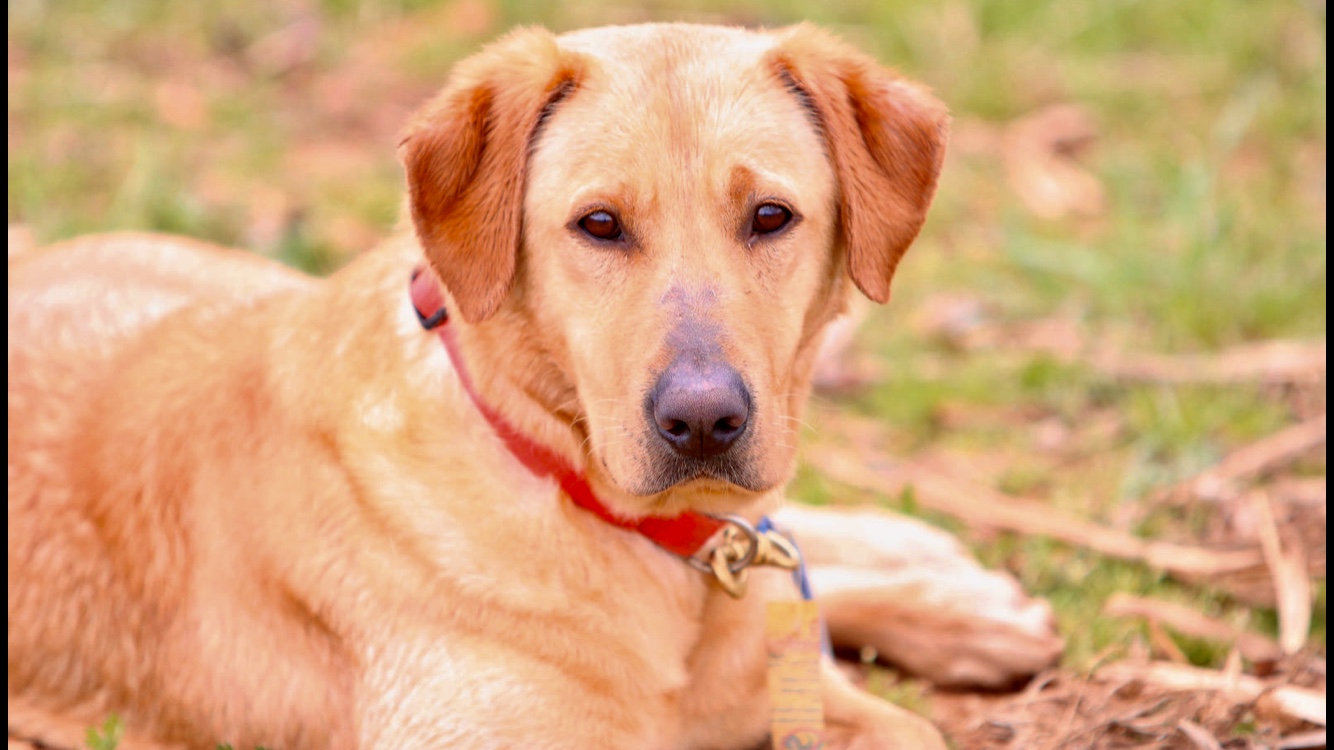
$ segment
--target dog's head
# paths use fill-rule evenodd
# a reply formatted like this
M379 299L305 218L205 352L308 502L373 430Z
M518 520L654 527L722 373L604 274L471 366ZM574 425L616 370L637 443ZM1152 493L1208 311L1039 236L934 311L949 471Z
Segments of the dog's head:
M593 29L556 38L540 30L519 30L457 66L449 87L410 125L403 147L414 224L429 261L469 325L527 327L550 378L561 381L570 402L548 407L566 413L585 450L590 477L619 492L618 510L634 514L727 509L788 479L819 333L846 303L850 280L874 301L888 300L892 271L923 223L944 154L948 115L928 93L825 34L805 25L770 33L681 25Z

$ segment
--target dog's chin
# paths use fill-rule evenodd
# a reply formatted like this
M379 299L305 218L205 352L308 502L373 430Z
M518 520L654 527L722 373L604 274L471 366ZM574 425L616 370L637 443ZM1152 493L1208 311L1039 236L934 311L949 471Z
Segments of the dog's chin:
M780 481L767 480L745 462L733 462L729 465L706 462L667 461L651 463L647 471L628 477L618 477L611 469L605 477L622 496L616 504L636 515L668 517L687 512L717 514L742 512L779 485Z
M750 507L770 490L773 486L744 487L728 481L703 476L675 484L651 496L651 515L674 516L686 512L713 514L739 513Z

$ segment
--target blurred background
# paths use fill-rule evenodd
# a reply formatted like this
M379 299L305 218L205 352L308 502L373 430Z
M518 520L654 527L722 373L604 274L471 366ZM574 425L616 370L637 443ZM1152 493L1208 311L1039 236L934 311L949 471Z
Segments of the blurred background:
M1079 699L1100 663L1135 657L1217 670L1241 664L1248 674L1325 691L1326 11L1324 1L1052 0L818 0L535 4L513 0L273 0L265 3L11 0L8 5L8 216L11 242L47 243L85 232L132 228L176 232L248 248L316 273L330 272L395 229L403 184L394 149L408 114L444 83L450 64L516 24L541 24L555 30L660 19L775 27L804 19L820 23L935 91L955 113L952 144L930 220L898 273L891 305L856 309L858 324L823 374L794 496L815 503L874 503L924 517L960 535L986 563L1012 571L1028 589L1053 601L1067 645L1063 668L1045 683L1061 731L1113 726ZM1020 715L1011 698L945 695L887 668L867 664L858 679L946 724L959 746L1037 747L1031 699L1008 735L975 717ZM1234 701L1221 708L1189 707L1166 723L1191 720L1222 737L1267 739L1315 727ZM1255 552L1259 565L1202 567L1120 544L1133 537L1188 550ZM1169 605L1186 608L1227 629L1210 635L1171 619ZM1280 651L1237 651L1242 632L1271 640ZM1079 537L1076 522L1119 534L1116 544ZM985 511L1008 503L1021 515L998 518Z

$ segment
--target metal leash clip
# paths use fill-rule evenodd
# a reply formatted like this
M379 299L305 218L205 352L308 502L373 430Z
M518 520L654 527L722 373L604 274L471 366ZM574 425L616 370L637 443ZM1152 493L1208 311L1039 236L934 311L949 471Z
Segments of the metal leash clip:
M699 571L713 575L725 592L735 598L743 598L747 591L748 568L757 565L771 566L786 570L797 570L801 561L800 554L795 545L785 536L772 529L759 531L746 520L738 516L728 514L715 517L727 524L723 531L721 540L710 552L706 561L692 557L685 560Z

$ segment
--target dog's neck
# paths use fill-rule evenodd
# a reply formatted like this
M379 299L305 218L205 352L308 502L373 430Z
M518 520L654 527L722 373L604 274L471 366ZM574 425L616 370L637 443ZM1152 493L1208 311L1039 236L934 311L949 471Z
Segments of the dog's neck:
M533 474L555 480L574 504L614 526L641 534L666 550L685 558L691 558L703 550L727 522L717 517L690 512L669 518L653 517L634 519L623 518L608 508L593 489L583 471L549 445L523 432L483 397L461 350L455 326L451 322L439 281L428 271L419 267L413 273L410 284L410 297L420 323L425 330L436 333L449 355L460 383L474 405L509 451Z

